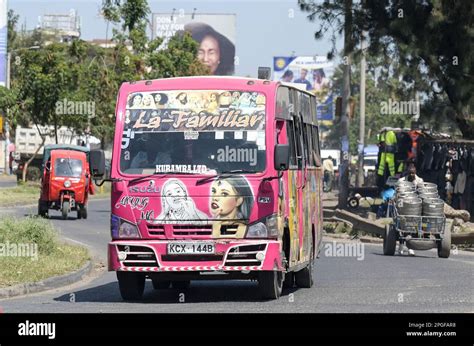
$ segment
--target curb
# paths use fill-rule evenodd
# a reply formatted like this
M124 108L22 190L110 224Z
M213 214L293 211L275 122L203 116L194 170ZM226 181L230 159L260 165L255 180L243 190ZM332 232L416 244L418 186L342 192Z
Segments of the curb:
M76 271L71 273L58 276L52 277L36 282L20 284L9 287L4 288L0 288L0 299L12 298L12 297L24 295L41 292L69 285L78 282L91 272L93 267L90 259L83 267Z

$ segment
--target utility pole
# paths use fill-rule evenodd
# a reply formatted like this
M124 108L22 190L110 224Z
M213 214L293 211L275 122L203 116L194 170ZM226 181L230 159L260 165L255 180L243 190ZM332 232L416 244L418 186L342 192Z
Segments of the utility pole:
M340 125L341 139L341 163L339 167L339 185L338 208L343 209L347 209L347 201L349 193L349 122L350 104L349 100L351 95L350 87L351 83L350 72L351 66L353 45L352 30L352 0L345 0L344 3L345 18L344 29L344 52L343 61L344 65L343 78L342 109L342 113Z
M5 168L4 173L5 175L9 175L9 154L8 147L10 143L9 126L8 122L9 114L9 110L7 107L7 113L4 119L5 137ZM6 84L6 88L10 90L10 72L11 54L9 51L7 54L7 63Z
M358 154L358 171L357 184L360 188L364 183L364 158L365 136L365 102L366 80L366 43L365 38L366 32L363 31L361 41L361 51L362 51L360 67L360 120Z

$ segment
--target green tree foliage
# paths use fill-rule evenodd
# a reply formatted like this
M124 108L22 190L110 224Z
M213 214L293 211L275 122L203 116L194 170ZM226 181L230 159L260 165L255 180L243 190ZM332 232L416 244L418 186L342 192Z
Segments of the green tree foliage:
M474 33L472 26L474 19L474 4L470 1L434 0L421 1L401 0L367 0L353 4L352 13L354 48L359 44L362 31L366 31L370 40L369 49L371 55L383 58L383 74L401 80L404 90L413 96L415 91L419 92L424 100L425 111L431 112L428 123L450 118L458 127L464 138L474 138L474 85L473 81L474 58L472 52ZM317 1L299 0L300 8L309 13L309 20L320 19L320 25L314 36L318 39L330 33L333 45L330 55L335 53L335 39L342 31L344 0L335 0Z

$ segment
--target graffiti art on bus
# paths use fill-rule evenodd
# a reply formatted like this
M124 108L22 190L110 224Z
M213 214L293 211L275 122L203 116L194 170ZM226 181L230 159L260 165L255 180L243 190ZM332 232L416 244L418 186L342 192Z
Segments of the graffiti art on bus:
M243 176L233 176L222 179L218 179L213 182L211 186L211 193L210 206L211 214L217 219L224 219L235 220L237 219L248 220L254 203L254 199L250 185Z
M187 224L192 223L206 223L206 221L209 217L202 211L197 208L194 201L190 196L185 185L181 180L172 178L165 182L162 188L161 205L161 212L155 221L159 223Z

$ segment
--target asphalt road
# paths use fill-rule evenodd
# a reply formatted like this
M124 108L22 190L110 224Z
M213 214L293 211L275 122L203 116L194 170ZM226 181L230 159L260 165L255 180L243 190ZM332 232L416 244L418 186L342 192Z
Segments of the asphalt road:
M70 312L74 313L95 312L215 312L281 312L285 313L308 312L330 313L337 312L474 312L474 254L461 251L447 259L439 259L435 251L418 251L416 257L400 256L387 257L382 255L382 246L378 244L364 244L363 252L333 256L329 252L334 240L328 238L314 268L315 286L310 289L293 289L284 291L282 297L275 301L263 301L259 298L256 282L236 281L193 281L190 288L184 291L173 289L155 291L148 281L142 302L122 302L115 276L99 265L92 275L82 282L68 287L28 296L0 301L0 309L6 313L13 312ZM63 237L89 247L96 261L106 264L106 245L109 239L109 202L104 200L90 201L89 220L75 220L74 216L67 220L60 220L58 212L53 212L53 221L60 229ZM15 209L0 210L0 216L10 213L21 217L35 212L36 207L24 207ZM337 239L337 243L348 244L341 241Z
M7 177L2 176L0 179L0 188L5 188L14 187L17 185L16 176L17 175L12 175L10 176L5 176Z

